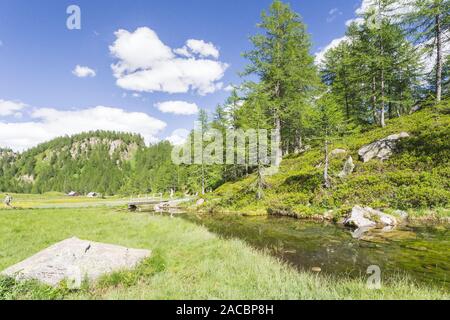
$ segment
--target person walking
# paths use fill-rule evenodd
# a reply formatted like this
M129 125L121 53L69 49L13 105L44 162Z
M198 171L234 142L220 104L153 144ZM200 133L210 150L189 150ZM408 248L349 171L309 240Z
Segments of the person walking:
M4 202L6 206L12 208L12 204L13 198L8 194L7 193L4 201Z

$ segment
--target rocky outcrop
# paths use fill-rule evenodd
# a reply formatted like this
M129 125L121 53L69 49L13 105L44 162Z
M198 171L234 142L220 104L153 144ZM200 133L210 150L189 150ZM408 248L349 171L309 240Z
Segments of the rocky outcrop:
M377 210L367 207L355 206L352 210L350 214L345 218L344 223L347 226L355 228L373 228L378 226L381 227L393 227L397 225L397 221L395 217L389 215Z
M6 149L0 148L0 160L2 160L8 163L12 163L13 162L17 159L18 155L18 153L16 153L9 149Z
M374 142L361 148L358 153L359 157L363 162L367 162L374 158L377 158L381 160L385 160L389 159L394 152L397 146L398 140L409 137L409 133L403 132L398 134L387 136L389 137Z
M33 175L23 175L19 177L19 181L24 182L22 183L26 183L33 184L34 183L35 179Z
M74 142L70 147L70 152L73 159L83 156L87 156L90 150L91 150L97 146L102 145L107 146L109 155L111 158L117 152L121 161L129 161L139 147L135 142L127 144L123 141L119 139L112 140L107 138L101 139L97 137L91 137L78 142Z
M338 175L338 177L343 178L353 173L355 166L353 162L353 160L351 156L349 156L349 157L345 163L343 169Z
M422 109L420 105L415 105L417 106L413 106L410 110L409 114L412 114L421 110Z

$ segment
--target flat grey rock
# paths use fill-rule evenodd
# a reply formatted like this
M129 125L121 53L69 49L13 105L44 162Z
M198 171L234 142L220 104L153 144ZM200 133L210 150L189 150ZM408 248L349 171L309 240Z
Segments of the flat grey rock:
M19 280L30 279L34 279L52 286L56 286L63 280L67 280L69 285L73 288L78 288L84 279L95 280L101 276L115 271L131 269L135 267L144 259L151 255L151 250L136 249L132 249L116 245L100 243L80 239L74 238L66 239L47 248L19 263L8 268L1 272L1 274L13 277Z

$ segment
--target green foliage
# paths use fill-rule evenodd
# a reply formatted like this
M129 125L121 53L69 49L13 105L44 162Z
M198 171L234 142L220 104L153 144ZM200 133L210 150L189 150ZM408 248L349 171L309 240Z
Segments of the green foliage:
M419 62L420 54L407 39L404 31L389 17L389 11L394 3L392 0L377 0L377 6L361 17L365 23L355 23L350 26L347 32L347 39L335 48L330 50L326 53L321 72L323 81L330 86L331 91L343 108L347 119L361 123L378 123L384 126L383 119L392 118L407 114L417 98L417 89L421 66Z
M354 205L366 205L378 208L412 209L429 208L444 208L450 205L450 131L450 115L440 111L450 102L444 101L441 105L406 116L390 120L385 128L376 127L342 136L334 146L348 150L348 155L352 156L356 165L355 172L342 180L336 176L342 169L346 157L330 157L330 173L333 182L331 189L324 189L322 185L323 152L321 145L315 145L312 149L294 157L285 157L278 173L267 179L269 187L266 191L266 200L259 206L274 212L287 212L297 215L324 214L324 208L342 208L346 210ZM372 160L367 163L359 162L357 152L364 145L402 131L410 133L410 138L401 140L395 154L387 161ZM249 178L239 182L227 183L219 188L215 194L223 198L219 205L223 208L235 210L245 203L245 207L250 207L255 200L244 192L253 179Z

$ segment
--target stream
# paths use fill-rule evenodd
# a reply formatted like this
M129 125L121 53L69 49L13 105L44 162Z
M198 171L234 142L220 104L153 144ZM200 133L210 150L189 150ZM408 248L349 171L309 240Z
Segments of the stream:
M211 231L225 238L234 238L241 239L259 249L267 249L272 254L302 270L308 270L319 267L322 273L330 274L336 276L357 276L366 275L367 268L372 265L376 265L381 268L382 278L399 273L407 274L416 281L434 284L447 290L450 290L450 229L449 225L441 226L406 226L390 232L372 232L361 240L353 238L349 229L332 223L321 223L275 217L248 217L232 215L204 215L182 214L183 218L206 227Z

